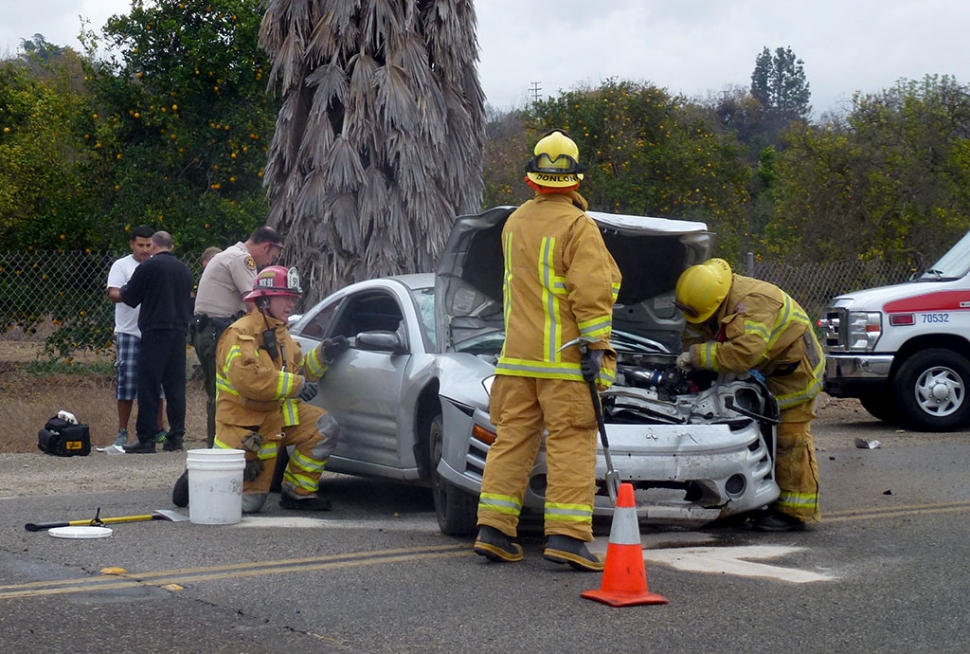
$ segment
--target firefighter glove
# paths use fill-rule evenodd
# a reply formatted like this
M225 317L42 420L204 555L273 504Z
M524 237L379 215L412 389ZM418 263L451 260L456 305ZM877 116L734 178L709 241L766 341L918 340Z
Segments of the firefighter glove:
M309 382L304 379L304 382L297 396L298 399L304 402L309 402L318 394L318 384L313 382Z
M349 343L346 337L338 335L324 341L321 345L322 349L323 359L328 365L349 349Z
M264 439L258 432L252 431L242 439L241 444L242 449L249 452L258 453L263 445Z
M603 350L586 350L581 357L581 367L583 378L588 382L595 381L599 373L602 366Z
M677 356L676 363L677 367L682 370L686 370L692 368L691 356L690 352L686 351Z
M264 463L258 456L250 459L246 459L245 467L243 471L243 479L247 482L252 482L256 480L264 470Z

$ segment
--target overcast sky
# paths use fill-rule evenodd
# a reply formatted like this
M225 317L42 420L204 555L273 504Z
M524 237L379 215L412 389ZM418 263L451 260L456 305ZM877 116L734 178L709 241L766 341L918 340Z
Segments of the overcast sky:
M480 79L490 105L500 109L523 107L531 100L533 83L541 87L540 97L547 98L580 86L596 86L608 78L650 82L674 92L702 98L736 85L748 87L756 56L765 48L790 47L804 63L815 113L846 107L854 91L873 92L892 86L899 78L920 79L927 74L951 74L962 84L970 83L970 49L966 32L970 24L970 2L963 0L819 0L808 2L776 0L477 0ZM129 12L130 0L0 0L0 53L14 54L21 40L40 32L51 43L76 47L81 15L98 30L111 14Z

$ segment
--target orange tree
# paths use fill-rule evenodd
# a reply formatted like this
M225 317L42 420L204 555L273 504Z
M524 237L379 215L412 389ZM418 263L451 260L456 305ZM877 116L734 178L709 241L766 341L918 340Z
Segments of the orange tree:
M0 239L3 249L26 248L38 244L25 237L29 233L46 232L45 247L63 248L71 241L68 235L83 229L89 211L83 191L83 178L79 172L86 155L79 125L86 114L90 99L83 86L81 61L76 52L62 48L58 53L45 59L30 53L0 63Z
M113 248L122 249L129 226L143 223L172 232L181 251L200 251L209 245L227 246L264 222L267 210L261 183L267 145L271 138L279 102L266 89L268 74L266 55L257 47L260 21L259 0L157 0L151 3L134 0L130 14L111 17L101 32L111 56L94 60L98 37L86 35L92 59L89 80L95 91L97 104L89 114L85 142L96 155L85 171L99 210L91 219Z
M764 233L764 250L789 260L812 261L886 259L926 266L970 228L970 89L949 77L928 76L920 81L903 80L879 93L855 95L850 113L844 118L834 118L819 126L796 126L787 134L788 145L778 157L774 214Z
M703 221L717 234L718 254L737 262L745 236L744 220L749 172L743 161L744 152L733 134L718 129L712 113L664 90L648 84L608 81L596 89L562 92L559 97L533 104L530 125L536 138L546 130L557 127L566 129L579 146L582 161L588 168L581 191L595 210Z

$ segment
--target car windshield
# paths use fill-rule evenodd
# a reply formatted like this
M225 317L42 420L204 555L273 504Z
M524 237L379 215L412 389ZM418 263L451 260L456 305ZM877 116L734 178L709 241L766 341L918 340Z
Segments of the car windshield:
M413 289L412 294L415 300L423 329L428 342L434 347L437 347L435 326L434 305L434 287Z
M970 269L970 231L961 239L929 269L921 276L920 280L932 280L962 278Z

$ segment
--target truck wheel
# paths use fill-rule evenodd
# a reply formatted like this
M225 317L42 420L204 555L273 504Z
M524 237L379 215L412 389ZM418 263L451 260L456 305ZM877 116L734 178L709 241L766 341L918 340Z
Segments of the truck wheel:
M900 366L894 385L900 416L909 427L930 431L949 431L964 427L970 420L970 400L967 396L967 391L970 386L970 362L963 356L952 350L937 348L918 352Z
M899 418L899 413L894 399L890 392L882 394L864 395L859 398L861 403L865 410L875 418L884 422L893 423L897 422Z
M477 530L477 497L458 488L440 476L436 470L442 457L443 437L443 419L439 412L430 422L428 438L430 458L430 477L437 520L442 533L449 536L473 536Z

